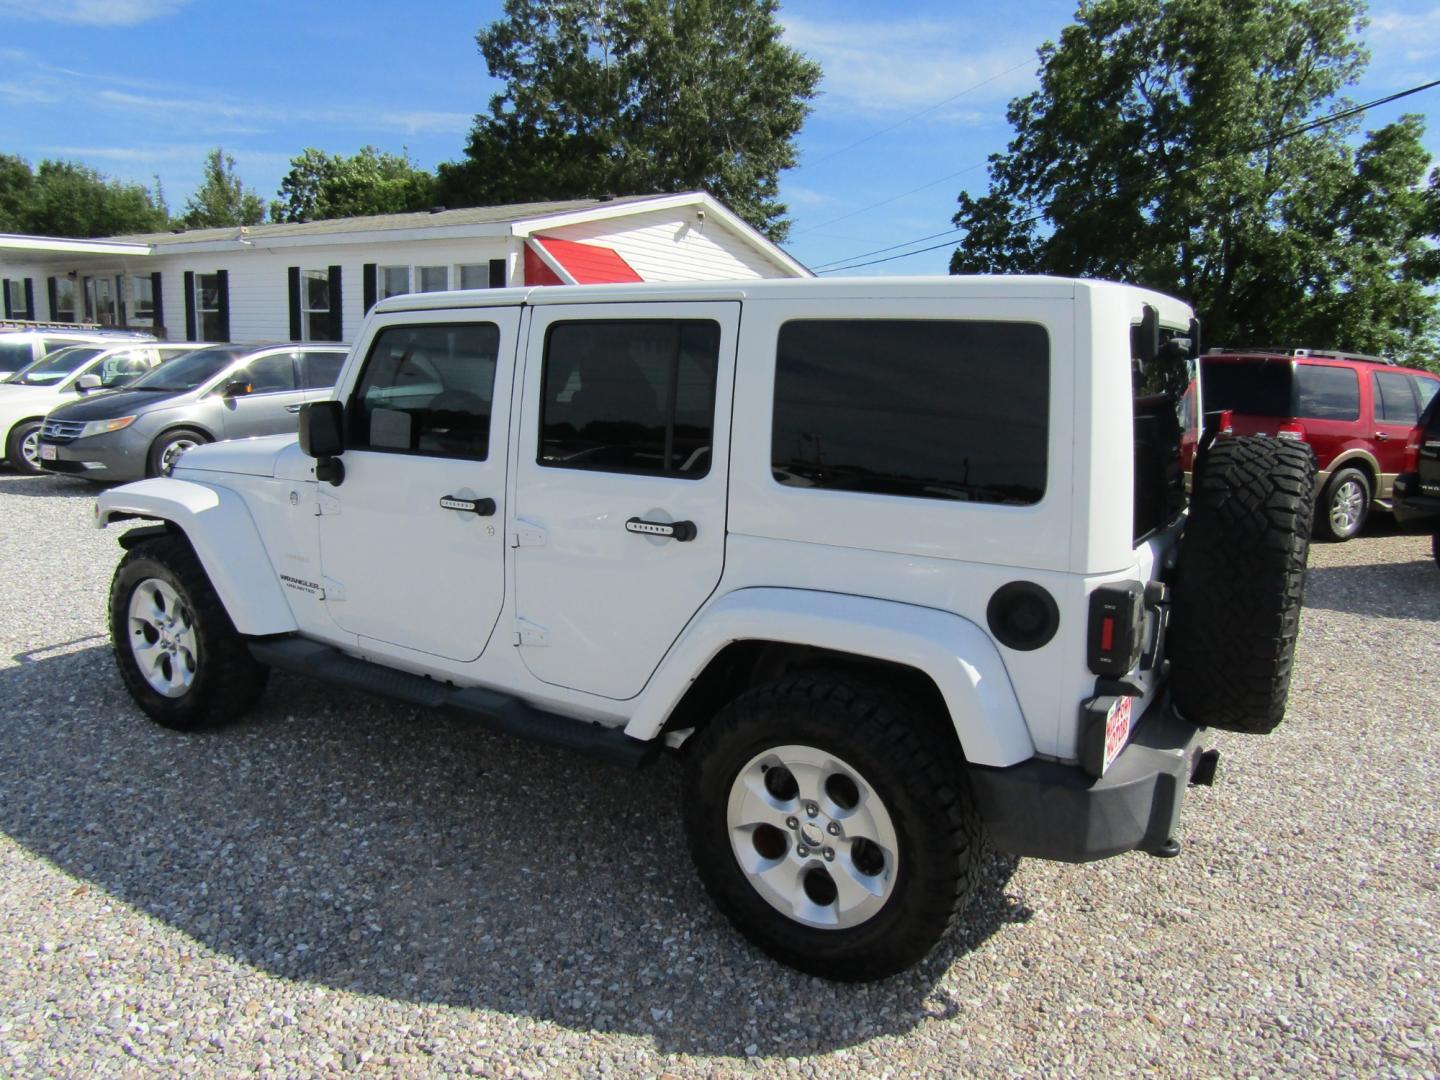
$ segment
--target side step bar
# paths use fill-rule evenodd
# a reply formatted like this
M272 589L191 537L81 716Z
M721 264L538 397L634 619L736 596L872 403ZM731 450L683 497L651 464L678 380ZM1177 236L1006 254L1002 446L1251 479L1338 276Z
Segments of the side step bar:
M634 739L619 728L581 721L536 708L510 695L479 687L459 687L349 656L331 646L300 638L276 638L249 642L250 653L263 664L475 721L490 730L573 751L635 769L647 764L659 750L659 743Z

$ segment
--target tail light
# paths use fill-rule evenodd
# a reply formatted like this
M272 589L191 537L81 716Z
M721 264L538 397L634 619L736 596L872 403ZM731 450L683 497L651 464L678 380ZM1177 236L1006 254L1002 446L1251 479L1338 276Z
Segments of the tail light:
M1218 428L1218 435L1233 435L1234 417L1233 410L1224 410L1219 413Z
M1290 421L1280 425L1277 434L1277 438L1299 441L1303 442L1307 440L1307 433L1304 425L1296 421Z
M1400 472L1414 472L1418 470L1420 449L1424 441L1424 428L1417 425L1410 431L1404 451Z

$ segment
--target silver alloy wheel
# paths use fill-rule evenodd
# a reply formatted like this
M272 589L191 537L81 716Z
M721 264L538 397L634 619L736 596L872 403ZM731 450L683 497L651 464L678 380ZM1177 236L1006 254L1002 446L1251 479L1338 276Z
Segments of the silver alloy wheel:
M183 696L192 686L198 666L198 645L191 611L172 585L158 578L148 578L139 583L131 594L128 613L129 645L140 672L152 689L166 697L175 698Z
M180 438L168 444L162 453L159 465L159 471L162 476L170 476L179 456L189 449L199 445L199 441L191 438Z
M1329 517L1333 531L1340 536L1349 536L1358 529L1365 506L1366 494L1359 481L1351 479L1339 485L1332 495L1329 508Z
M20 446L21 455L26 464L33 469L38 471L41 467L40 448L39 442L41 429L37 428L25 434L21 441Z
M894 887L898 860L898 839L890 814L875 791L855 768L836 756L811 746L788 745L770 748L752 758L734 777L727 806L727 828L735 858L752 886L774 909L806 926L839 930L866 922L882 908Z

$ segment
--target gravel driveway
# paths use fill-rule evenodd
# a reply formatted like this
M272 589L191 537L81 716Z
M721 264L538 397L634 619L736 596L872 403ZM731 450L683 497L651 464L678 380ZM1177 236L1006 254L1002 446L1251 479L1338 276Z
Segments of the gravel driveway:
M111 665L103 612L118 533L89 528L93 490L73 480L0 475L0 1075L274 1072L598 1076L1169 1074L1436 1075L1440 1070L1440 740L1436 719L1440 579L1426 539L1381 533L1314 551L1289 721L1268 739L1220 735L1220 781L1190 794L1180 859L1128 855L1084 868L992 857L966 926L920 969L875 985L834 985L778 967L736 935L703 897L681 840L678 770L666 762L639 777L372 699L277 675L257 716L223 732L187 737L153 726L130 703Z

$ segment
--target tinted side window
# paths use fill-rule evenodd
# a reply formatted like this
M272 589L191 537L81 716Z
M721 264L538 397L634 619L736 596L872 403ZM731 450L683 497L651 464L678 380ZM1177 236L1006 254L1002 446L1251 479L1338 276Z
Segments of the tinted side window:
M346 414L349 427L349 445L359 448L483 460L487 457L493 389L500 338L499 327L492 323L391 327L378 334L367 356L361 378Z
M718 323L699 320L566 323L554 324L547 333L541 406L541 438L537 462L549 466L699 479L709 473L720 335Z
M1376 420L1413 426L1418 418L1418 410L1412 389L1412 382L1409 376L1399 373L1386 373L1378 372L1373 374L1375 399L1374 408Z
M1049 352L1047 331L1035 324L973 321L837 320L788 322L781 329L778 343L772 451L773 476L782 485L990 503L1033 504L1041 500L1046 487L1049 396Z
M301 352L300 356L302 376L302 386L306 389L330 389L335 385L346 357L346 353L332 352Z
M297 387L293 356L288 352L259 357L235 372L233 379L244 379L251 384L251 395L292 391Z
M1353 369L1309 364L1297 364L1295 368L1295 400L1294 415L1301 418L1343 420L1359 419L1359 390L1357 374Z
M1434 398L1440 385L1440 381L1427 378L1415 377L1414 380L1417 391L1420 411L1424 412Z

